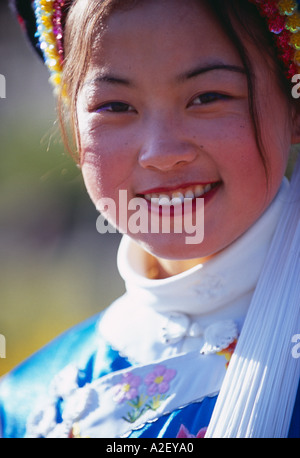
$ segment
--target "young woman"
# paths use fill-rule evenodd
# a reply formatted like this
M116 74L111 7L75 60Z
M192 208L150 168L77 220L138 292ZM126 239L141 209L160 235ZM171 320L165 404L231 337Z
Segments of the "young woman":
M296 82L298 50L300 43L300 18L295 1L115 0L38 0L15 3L28 31L34 14L39 45L56 89L64 137L69 122L73 131L78 160L88 192L97 209L124 234L118 257L119 269L128 291L102 314L67 332L8 375L1 383L2 433L4 437L300 437L299 408L296 398L299 377L299 361L296 347L299 328L299 184L297 171L291 185L284 176L292 144L300 142L299 111Z

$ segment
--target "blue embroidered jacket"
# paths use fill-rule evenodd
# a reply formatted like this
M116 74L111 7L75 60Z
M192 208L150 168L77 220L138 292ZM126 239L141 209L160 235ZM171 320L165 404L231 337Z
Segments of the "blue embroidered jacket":
M132 365L126 358L122 357L103 340L99 337L98 324L100 316L97 315L70 329L40 350L10 373L3 377L0 383L0 414L1 436L5 438L23 438L26 431L26 422L38 396L47 398L49 386L54 376L68 364L74 363L81 368L79 386L83 385L112 372L129 367ZM200 430L208 425L217 397L212 398L206 398L201 402L191 404L186 407L162 416L155 421L144 425L141 429L132 432L129 437L168 438L176 438L182 424L191 436L195 437ZM289 437L300 438L300 390L299 388L289 433Z

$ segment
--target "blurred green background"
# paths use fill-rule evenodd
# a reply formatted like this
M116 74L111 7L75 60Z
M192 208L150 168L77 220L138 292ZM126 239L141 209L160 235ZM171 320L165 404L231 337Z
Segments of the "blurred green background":
M4 75L6 82L6 98L0 98L0 333L6 338L6 358L0 359L0 376L6 372L64 330L101 310L107 306L125 290L116 268L116 255L120 238L119 234L100 235L96 230L96 220L98 215L85 190L79 170L65 151L60 139L56 118L55 102L48 79L48 71L26 42L15 19L9 10L7 1L0 0L0 74Z

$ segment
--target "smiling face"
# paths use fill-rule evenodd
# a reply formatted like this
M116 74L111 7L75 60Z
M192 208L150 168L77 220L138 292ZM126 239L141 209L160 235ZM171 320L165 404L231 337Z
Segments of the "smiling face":
M109 197L116 202L118 216L119 190L127 190L127 202L136 197L146 200L164 195L166 199L176 196L196 197L200 195L205 199L204 240L200 245L186 245L186 234L161 234L146 233L132 234L133 238L156 256L171 259L187 259L209 256L225 248L248 229L259 217L273 199L280 185L285 170L293 130L288 120L289 108L285 97L280 91L274 77L270 77L268 64L249 42L247 46L256 76L256 94L262 135L268 167L269 184L256 142L249 110L247 79L238 53L214 18L201 2L194 0L152 0L140 2L131 9L113 12L105 21L106 28L99 41L78 97L77 108L83 175L89 193L96 206L100 198ZM119 226L118 218L112 213L107 215L113 225Z

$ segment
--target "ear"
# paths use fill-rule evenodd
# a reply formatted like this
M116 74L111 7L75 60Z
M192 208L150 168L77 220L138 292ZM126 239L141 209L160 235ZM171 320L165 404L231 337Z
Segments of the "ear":
M299 144L300 142L300 101L298 101L294 104L293 108L292 125L292 134L291 143L294 144Z

